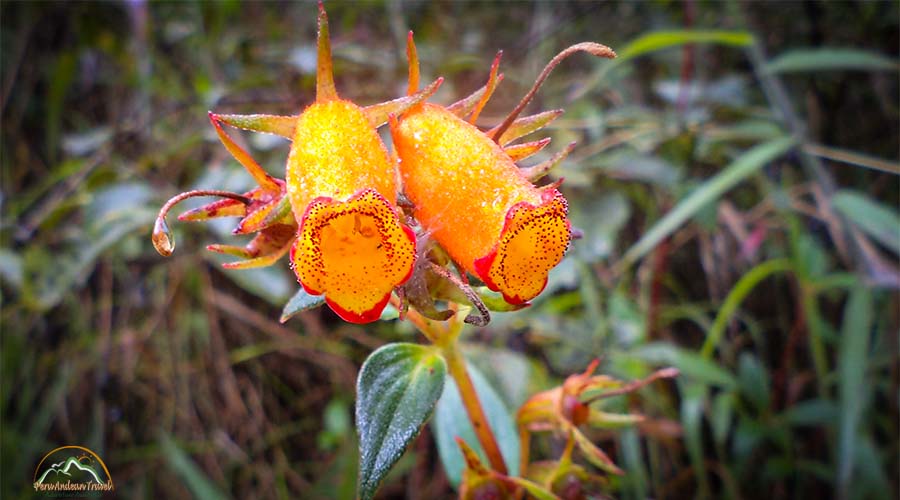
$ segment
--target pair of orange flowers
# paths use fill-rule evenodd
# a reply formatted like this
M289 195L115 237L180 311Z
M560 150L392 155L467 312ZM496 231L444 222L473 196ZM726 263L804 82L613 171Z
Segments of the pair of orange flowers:
M209 115L226 147L257 180L259 187L242 195L212 191L188 192L174 198L162 208L154 233L154 245L166 256L173 247L163 216L173 204L189 196L216 195L226 198L181 215L181 220L199 220L222 216L243 216L235 233L259 233L245 248L213 244L207 248L246 259L226 266L237 269L271 264L290 250L291 266L303 288L312 295L324 295L327 304L343 319L357 324L378 320L394 289L410 279L417 256L416 235L396 204L400 188L412 204L412 212L421 229L444 248L460 270L474 274L511 304L522 304L539 294L546 284L548 272L562 259L571 238L566 201L554 185L537 188L526 175L539 176L568 153L568 149L544 164L523 171L514 162L541 150L550 139L508 146L510 142L547 124L561 112L550 112L516 119L548 72L560 60L578 49L613 58L612 50L597 44L579 44L556 57L517 109L499 126L485 133L472 125L501 78L497 74L499 53L486 86L473 95L447 108L422 102L440 86L440 79L417 93L419 74L417 58L411 32L408 40L409 72L409 96L363 108L339 97L334 87L327 17L320 4L316 101L297 116L243 115ZM259 132L274 133L292 139L285 182L272 178L222 130L221 123ZM389 120L394 152L390 154L375 129Z

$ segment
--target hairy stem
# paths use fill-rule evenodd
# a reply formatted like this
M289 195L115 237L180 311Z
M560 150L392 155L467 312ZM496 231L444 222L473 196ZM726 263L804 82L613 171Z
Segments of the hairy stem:
M462 400L476 435L487 456L489 462L493 470L504 475L508 474L507 468L494 434L487 419L467 370L465 360L456 343L455 339L441 348L450 373L457 385Z
M406 312L405 319L409 321L431 342L437 345L441 345L442 340L450 335L449 330L440 322L428 319L411 307ZM392 294L390 298L390 303L399 311L403 311L403 306L401 298L397 294Z
M406 318L427 338L440 349L447 364L451 376L456 383L463 403L477 438L488 458L489 463L494 471L504 475L509 473L495 437L479 399L467 370L465 359L458 347L457 339L462 327L462 323L456 315L447 322L434 321L424 317L416 309L410 308L407 313ZM402 301L395 295L391 295L391 304L399 309Z

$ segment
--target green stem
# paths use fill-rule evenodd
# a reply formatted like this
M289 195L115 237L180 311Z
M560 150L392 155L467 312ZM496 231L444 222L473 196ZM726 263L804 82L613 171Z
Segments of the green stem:
M800 291L802 304L806 318L808 337L819 393L822 397L828 397L828 386L825 382L825 378L829 372L827 354L823 339L824 323L819 313L815 292L811 290L808 284L804 281L798 280L798 287Z
M495 437L468 373L464 357L458 347L457 341L463 325L462 317L458 313L447 322L440 322L427 319L414 309L409 309L405 318L416 326L426 338L439 348L448 366L449 371L455 382L477 438L486 454L493 470L507 476L508 470ZM391 303L399 310L402 305L397 295L391 295Z
M530 461L530 431L523 427L518 428L519 433L520 447L520 460L519 467L520 475L524 476L528 469L528 465Z

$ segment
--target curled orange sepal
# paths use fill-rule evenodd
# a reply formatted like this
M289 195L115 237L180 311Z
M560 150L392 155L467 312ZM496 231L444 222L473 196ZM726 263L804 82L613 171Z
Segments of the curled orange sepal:
M415 236L409 228L401 223L392 205L374 189L365 189L342 202L323 196L311 201L302 219L298 238L291 250L291 264L301 284L308 293L315 295L324 294L328 305L344 320L356 323L365 323L377 320L386 304L393 288L406 282L412 271L415 258Z

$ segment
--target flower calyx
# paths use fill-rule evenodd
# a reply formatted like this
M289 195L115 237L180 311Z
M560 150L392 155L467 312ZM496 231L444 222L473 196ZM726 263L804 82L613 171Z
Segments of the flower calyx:
M523 442L529 442L531 433L536 432L552 432L566 437L567 443L576 445L582 454L591 464L607 473L618 475L624 473L614 463L605 452L595 445L579 428L584 425L600 428L615 428L634 424L643 421L643 415L629 414L624 415L607 413L589 405L594 401L631 392L658 379L675 377L679 372L673 368L667 368L656 371L646 378L629 383L626 383L606 375L593 375L600 361L595 359L583 373L569 376L562 385L539 393L533 396L522 405L517 413L516 420Z
M609 57L616 56L611 50L598 44L578 44L563 51L550 62L521 103L498 127L483 133L474 123L503 76L497 72L502 52L494 58L487 84L470 96L447 107L426 103L413 106L399 117L392 117L389 121L405 193L414 206L413 212L417 220L465 271L479 277L489 289L500 292L509 304L524 304L539 294L546 285L548 272L560 262L568 247L571 235L566 201L555 185L537 187L532 182L543 176L564 158L572 146L544 163L522 170L515 163L534 154L549 144L549 139L510 145L512 141L544 127L562 112L547 112L522 118L518 117L552 69L562 60L578 51ZM406 43L409 62L409 93L418 87L418 58L411 32Z

